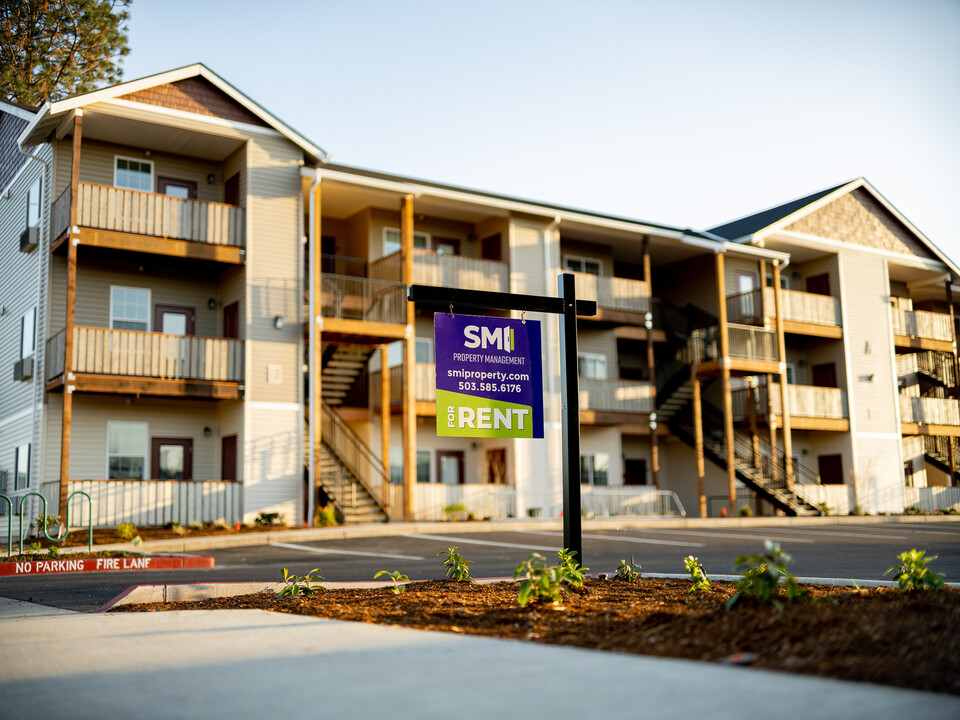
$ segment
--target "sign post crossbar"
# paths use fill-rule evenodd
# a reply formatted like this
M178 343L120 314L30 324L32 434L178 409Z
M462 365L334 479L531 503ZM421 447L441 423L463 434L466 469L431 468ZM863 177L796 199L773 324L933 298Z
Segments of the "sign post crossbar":
M560 361L562 420L563 543L574 555L579 563L583 565L579 466L580 444L579 395L577 364L577 316L595 316L597 312L596 301L576 300L575 277L570 272L558 275L558 297L541 296L418 285L409 285L407 291L407 301L460 310L508 310L554 314L560 315Z

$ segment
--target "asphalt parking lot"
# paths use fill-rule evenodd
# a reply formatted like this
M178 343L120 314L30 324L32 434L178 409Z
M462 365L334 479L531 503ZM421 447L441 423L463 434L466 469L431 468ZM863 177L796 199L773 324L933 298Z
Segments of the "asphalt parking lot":
M196 553L215 557L216 568L205 570L67 574L0 579L0 596L75 610L93 611L130 586L140 584L247 581L278 581L283 567L300 575L317 567L327 581L369 580L380 570L398 570L414 579L431 579L444 575L437 554L454 545L471 562L471 573L477 577L511 577L518 563L534 551L550 557L562 546L560 531L511 529L497 532L471 533L469 524L450 523L441 534L418 534L413 532L387 536L332 540L277 542L268 545L222 548ZM584 562L594 572L612 571L624 559L640 562L643 572L659 574L683 573L682 558L691 554L700 558L708 575L731 574L736 555L761 552L765 538L775 541L794 558L791 568L797 576L862 580L883 580L885 570L895 563L897 554L915 547L937 557L931 568L945 575L948 582L960 582L960 523L900 523L884 525L840 525L799 527L663 528L589 530L583 533Z

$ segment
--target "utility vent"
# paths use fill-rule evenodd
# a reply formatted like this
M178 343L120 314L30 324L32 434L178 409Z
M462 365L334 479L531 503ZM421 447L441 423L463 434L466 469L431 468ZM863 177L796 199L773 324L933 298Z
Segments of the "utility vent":
M23 252L28 253L34 250L38 245L39 229L36 225L31 227L27 227L20 236L20 251Z
M18 381L28 379L32 377L34 368L34 358L31 356L17 361L14 366L14 380Z

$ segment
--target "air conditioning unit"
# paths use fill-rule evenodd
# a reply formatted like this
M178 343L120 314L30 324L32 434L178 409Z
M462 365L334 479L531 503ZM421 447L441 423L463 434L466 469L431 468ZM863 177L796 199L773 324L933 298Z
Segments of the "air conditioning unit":
M23 252L28 253L32 251L37 247L39 239L39 229L36 225L31 227L27 227L20 236L20 251Z
M14 380L25 380L32 377L34 368L34 358L31 356L17 361L14 366Z

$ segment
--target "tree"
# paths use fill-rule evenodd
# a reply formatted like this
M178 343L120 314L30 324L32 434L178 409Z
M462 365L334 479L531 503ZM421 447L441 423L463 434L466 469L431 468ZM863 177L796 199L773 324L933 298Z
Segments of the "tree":
M46 101L95 90L99 85L118 82L122 76L121 59L129 53L127 42L128 0L0 0L0 92L7 99L27 105L39 105Z

